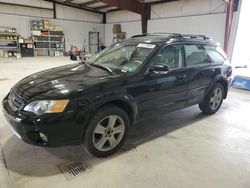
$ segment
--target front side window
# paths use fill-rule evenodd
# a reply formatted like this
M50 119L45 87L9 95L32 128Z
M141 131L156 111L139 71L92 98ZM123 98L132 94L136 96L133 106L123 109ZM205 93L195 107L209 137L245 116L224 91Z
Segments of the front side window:
M173 69L180 68L184 66L183 64L182 47L181 45L169 45L171 46L167 46L161 49L159 53L154 56L152 60L153 64L162 64L167 65L170 70Z
M115 70L119 70L123 72L133 72L137 70L138 68L142 66L145 60L152 52L156 45L150 44L142 44L124 45L120 43L110 47L106 49L89 60L87 63L91 64L104 66L109 68L110 69Z
M207 64L211 62L210 59L210 58L204 46L203 45L199 45L187 44L188 45L184 45L185 52L186 58L186 62L187 66L199 65L203 64Z

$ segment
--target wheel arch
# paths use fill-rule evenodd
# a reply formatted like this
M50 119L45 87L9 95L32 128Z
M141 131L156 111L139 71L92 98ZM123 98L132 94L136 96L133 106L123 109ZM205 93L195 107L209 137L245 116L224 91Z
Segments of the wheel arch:
M106 98L108 99L103 99L102 102L99 102L94 105L93 106L91 109L91 114L94 114L98 109L102 108L102 107L110 104L115 105L119 107L125 111L129 117L131 125L132 124L136 121L136 118L138 113L138 109L137 104L135 101L135 100L128 96L116 96L118 97Z
M228 88L228 81L224 79L220 78L222 79L217 80L216 84L217 83L220 83L224 88L224 94L223 98L226 99L227 98Z

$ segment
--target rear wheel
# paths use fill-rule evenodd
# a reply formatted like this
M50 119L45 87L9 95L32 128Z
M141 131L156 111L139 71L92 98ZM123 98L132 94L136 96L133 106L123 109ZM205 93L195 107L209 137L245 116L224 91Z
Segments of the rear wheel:
M203 102L199 104L199 108L202 109L200 110L207 114L213 114L217 112L221 106L223 101L224 92L224 88L221 83L216 83L209 92L208 94L205 98Z
M105 157L112 154L116 152L120 149L126 138L128 130L130 125L130 121L126 112L119 107L114 105L107 105L100 109L92 119L86 131L84 143L87 150L90 154L99 157Z

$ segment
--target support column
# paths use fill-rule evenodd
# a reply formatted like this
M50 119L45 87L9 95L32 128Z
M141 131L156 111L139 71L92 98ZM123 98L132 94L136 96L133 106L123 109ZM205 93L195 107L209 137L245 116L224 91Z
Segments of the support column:
M147 4L144 4L142 8L141 21L142 29L142 33L147 33L148 21L150 18L151 9L151 5Z
M57 18L56 13L56 4L57 3L53 2L53 18L56 19Z
M224 50L227 54L229 42L230 36L232 25L234 10L234 0L228 0L227 3L226 21L225 31L224 42Z

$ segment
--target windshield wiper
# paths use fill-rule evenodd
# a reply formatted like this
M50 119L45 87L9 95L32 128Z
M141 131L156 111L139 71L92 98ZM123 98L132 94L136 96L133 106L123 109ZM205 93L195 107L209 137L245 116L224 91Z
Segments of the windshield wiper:
M109 72L109 73L113 73L113 71L108 67L97 64L91 63L93 64L89 64L92 66L105 70Z

